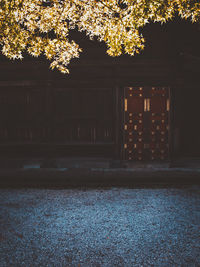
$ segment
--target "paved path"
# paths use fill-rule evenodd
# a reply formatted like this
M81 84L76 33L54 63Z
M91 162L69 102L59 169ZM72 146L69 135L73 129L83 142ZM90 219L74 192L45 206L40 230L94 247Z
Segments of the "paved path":
M183 266L194 267L200 266L200 234L199 230L200 220L200 186L184 186L173 188L143 188L127 189L120 188L100 189L51 189L0 189L0 267L37 266L41 267L50 266L77 266L90 267L103 266L107 267L120 266L128 267L133 266L167 266Z

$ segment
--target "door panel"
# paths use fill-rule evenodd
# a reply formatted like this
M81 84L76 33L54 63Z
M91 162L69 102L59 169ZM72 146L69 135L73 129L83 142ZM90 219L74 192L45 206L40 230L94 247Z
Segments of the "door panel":
M169 136L169 88L165 87L126 87L124 90L124 97L125 95L124 104L124 159L129 160L142 160L146 161L151 160L164 160L168 159L169 155L168 134Z

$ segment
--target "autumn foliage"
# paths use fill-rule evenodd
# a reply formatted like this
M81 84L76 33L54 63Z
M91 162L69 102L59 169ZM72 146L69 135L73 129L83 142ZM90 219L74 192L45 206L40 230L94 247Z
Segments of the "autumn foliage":
M138 53L144 48L144 39L139 30L150 22L157 22L164 23L172 19L177 14L184 19L191 19L192 22L200 22L200 0L186 0L90 0L0 0L0 44L2 53L10 59L23 59L23 52L27 52L33 56L37 57L43 54L51 61L50 67L59 69L62 73L68 73L67 67L71 59L79 57L81 49L74 41L70 41L70 30L75 29L79 31L84 31L91 39L95 38L106 43L108 48L107 53L111 56L118 56L124 53L131 55Z

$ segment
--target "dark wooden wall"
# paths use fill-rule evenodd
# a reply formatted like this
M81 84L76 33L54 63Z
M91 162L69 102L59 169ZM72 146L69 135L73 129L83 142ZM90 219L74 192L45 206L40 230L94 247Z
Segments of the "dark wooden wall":
M123 113L122 107L123 99L123 90L124 86L164 85L167 86L170 79L173 67L173 62L168 63L157 60L139 60L139 58L132 63L130 58L124 59L119 62L114 59L107 61L100 60L96 61L92 60L73 65L74 69L69 77L56 72L49 71L46 65L41 61L26 60L23 64L20 62L11 63L7 61L0 65L1 76L0 87L0 120L1 122L0 133L1 156L9 155L32 156L48 155L57 156L96 156L116 158L120 158L122 153L123 139L122 119ZM12 78L9 82L8 76L8 72L13 73Z

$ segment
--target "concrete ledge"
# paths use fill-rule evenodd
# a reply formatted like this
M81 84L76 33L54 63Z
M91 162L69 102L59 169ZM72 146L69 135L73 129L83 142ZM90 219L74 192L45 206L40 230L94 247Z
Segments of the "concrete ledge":
M0 169L0 187L25 186L43 186L47 187L58 186L90 186L88 185L115 186L119 185L122 186L128 186L136 184L161 184L165 183L176 184L200 184L200 169L192 169L180 168L172 169L168 168L158 169L154 168L150 169L128 169L110 168L106 169L94 168L58 168L40 168L26 169L23 168L19 169Z
M169 168L170 164L169 162L143 162L135 161L137 162L128 161L114 160L110 158L87 158L89 157L83 158L78 158L73 158L29 158L31 159L23 158L16 158L0 159L0 169L16 169L23 168L27 169L32 168L36 169L41 168L76 168L83 169L87 168L88 169L92 168L107 169L111 168L112 169L118 169L122 168L122 169L126 168L131 169L145 168L149 169L154 168Z

